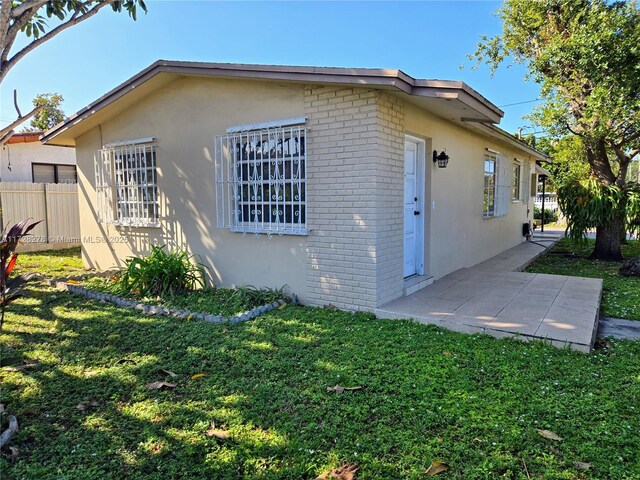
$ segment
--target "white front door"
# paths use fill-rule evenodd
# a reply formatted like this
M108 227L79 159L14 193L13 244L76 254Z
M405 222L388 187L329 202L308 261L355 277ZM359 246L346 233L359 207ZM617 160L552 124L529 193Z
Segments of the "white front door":
M419 184L420 161L419 154L419 143L410 139L405 139L404 166L404 277L408 277L420 272L422 266L420 262L421 255L419 242L422 237L419 232L420 220L422 213L419 208L421 204Z

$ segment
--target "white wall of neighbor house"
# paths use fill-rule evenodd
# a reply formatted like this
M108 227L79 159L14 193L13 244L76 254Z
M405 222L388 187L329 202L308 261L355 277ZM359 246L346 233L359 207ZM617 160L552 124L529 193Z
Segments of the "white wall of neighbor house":
M25 143L16 143L3 145L0 151L0 181L23 182L32 182L32 163L60 164L61 165L74 165L76 162L76 156L74 148L44 145L39 142L29 142Z
M522 224L532 219L533 205L531 196L524 201L509 202L509 211L506 216L483 218L484 161L487 148L500 153L512 161L516 159L533 164L534 160L523 152L507 144L468 130L451 122L446 121L408 103L405 107L405 123L407 132L430 140L433 149L440 151L445 149L450 158L447 168L438 168L432 161L431 152L427 152L427 167L431 180L426 186L430 191L430 204L425 211L428 243L426 272L436 279L461 268L473 266L523 241Z
M167 245L171 248L184 245L206 265L215 284L228 286L245 284L274 287L286 285L304 301L308 300L307 277L307 236L245 235L216 227L213 138L232 126L304 116L304 86L266 82L185 77L172 82L76 139L80 191L80 214L82 221L83 257L86 266L102 269L121 265L128 256L147 253L151 244ZM119 227L96 221L96 197L94 173L94 153L106 144L151 136L156 137L159 200L160 204L160 228Z

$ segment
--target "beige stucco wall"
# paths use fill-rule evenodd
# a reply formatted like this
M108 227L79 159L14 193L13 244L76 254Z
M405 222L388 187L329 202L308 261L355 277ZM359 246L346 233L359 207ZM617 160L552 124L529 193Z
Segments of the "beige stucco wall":
M425 202L425 273L438 278L463 267L472 266L522 241L521 225L527 218L527 205L513 202L507 217L482 219L484 154L487 147L524 161L531 160L511 147L430 114L391 94L370 88L183 77L173 81L76 140L84 262L89 266L101 269L119 265L129 255L145 253L151 243L186 246L208 266L215 284L281 287L286 284L305 303L371 310L403 294L403 171L405 134L418 136L426 141ZM212 138L231 126L307 115L308 236L246 236L216 227ZM124 228L95 222L94 154L103 144L149 136L156 136L161 212L161 229ZM437 169L431 160L431 150L445 148L451 159L447 169Z
M3 145L0 151L0 180L8 182L33 182L32 169L32 163L60 164L65 165L72 165L76 164L75 151L73 148L44 145L39 142L30 142L26 143L16 143ZM9 171L9 161L11 165L11 169Z
M304 301L307 297L306 280L307 267L306 236L246 236L216 227L213 154L213 136L225 133L226 128L236 125L302 116L304 112L303 87L299 85L191 78L180 78L128 108L124 112L76 139L80 189L80 211L84 261L87 266L101 269L121 265L126 257L147 252L150 244L165 244L171 246L186 246L207 265L215 283L227 285L249 284L259 287L263 286L280 287L286 285ZM96 222L93 207L96 201L94 173L94 154L103 144L155 135L157 142L158 187L161 209L161 228L124 228Z
M426 273L437 279L460 268L473 266L523 241L522 233L522 223L532 219L533 205L531 197L527 202L511 202L508 216L496 218L483 218L483 196L484 162L486 148L499 152L510 158L528 162L534 161L520 151L506 144L470 131L458 125L443 120L412 105L405 105L406 132L426 139L433 149L440 151L445 149L450 158L447 168L441 169L434 165L429 151L427 151L426 168L427 198L431 200L425 206L425 225L427 242L426 251Z

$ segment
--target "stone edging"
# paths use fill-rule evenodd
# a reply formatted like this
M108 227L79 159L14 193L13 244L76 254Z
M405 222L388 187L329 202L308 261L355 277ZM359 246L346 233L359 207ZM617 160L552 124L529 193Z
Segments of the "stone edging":
M154 305L149 305L124 298L111 294L90 290L78 285L75 285L64 282L58 282L56 286L69 292L81 295L91 299L102 300L113 304L120 307L135 309L146 315L161 315L184 319L190 318L215 323L229 322L233 324L249 320L277 308L286 303L286 301L281 300L254 308L248 311L229 317L190 311L185 309L170 309Z

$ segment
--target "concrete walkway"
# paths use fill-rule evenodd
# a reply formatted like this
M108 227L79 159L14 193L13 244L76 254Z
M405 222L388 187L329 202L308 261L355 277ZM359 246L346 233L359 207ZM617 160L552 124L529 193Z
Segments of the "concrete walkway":
M496 337L515 336L521 340L542 339L553 345L588 352L593 348L597 328L602 287L602 280L598 279L520 272L546 250L535 243L523 243L475 266L459 270L440 279L420 291L393 301L375 310L379 318L405 319L410 318L422 323L435 324L451 330L467 333L485 333ZM534 237L534 241L550 245L558 239Z

